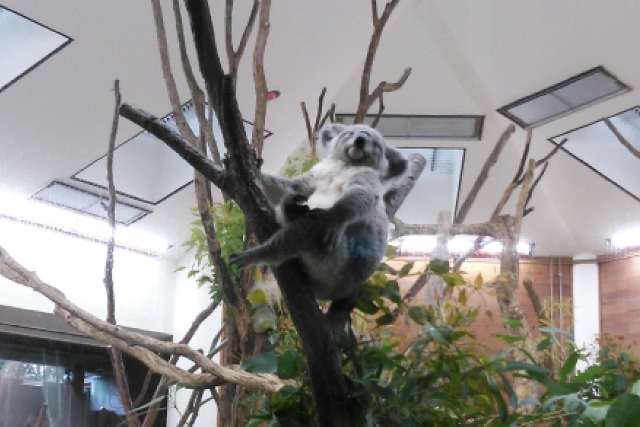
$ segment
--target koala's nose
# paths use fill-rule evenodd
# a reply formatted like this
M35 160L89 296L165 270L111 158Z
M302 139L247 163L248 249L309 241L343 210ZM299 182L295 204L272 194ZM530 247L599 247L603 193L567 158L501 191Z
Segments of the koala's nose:
M359 149L362 149L369 140L370 136L366 133L365 132L361 132L356 135L354 142L355 147Z

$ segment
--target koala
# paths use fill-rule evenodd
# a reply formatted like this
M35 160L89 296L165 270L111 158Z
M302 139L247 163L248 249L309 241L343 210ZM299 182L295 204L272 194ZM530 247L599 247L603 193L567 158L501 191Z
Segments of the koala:
M333 301L346 299L355 300L363 283L376 271L386 251L388 234L388 221L383 196L393 182L406 171L407 161L398 150L387 145L381 134L366 125L353 125L331 124L318 131L318 146L327 153L310 171L298 177L291 179L262 174L262 182L266 195L279 211L278 218L282 228L263 244L233 256L231 262L240 267L263 263L274 267L294 258L300 259L302 267L316 299Z

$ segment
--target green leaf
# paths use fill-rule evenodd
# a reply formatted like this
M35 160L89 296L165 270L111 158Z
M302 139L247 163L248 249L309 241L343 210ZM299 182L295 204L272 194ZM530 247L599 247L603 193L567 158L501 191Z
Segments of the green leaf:
M522 321L521 321L517 319L509 319L504 322L505 326L509 327L520 328L523 326Z
M440 275L447 285L452 286L458 286L463 285L466 283L463 277L458 273L444 273Z
M556 341L553 335L549 335L542 340L538 344L536 349L539 353L540 352L545 350L551 346L556 343Z
M299 355L294 350L290 349L285 352L277 356L277 374L279 378L286 379L291 379L295 377L301 370L301 359Z
M541 327L538 329L542 332L549 333L558 333L566 335L570 337L572 337L571 333L565 330L553 327Z
M567 377L568 375L572 373L575 369L578 360L580 355L580 354L575 352L570 354L567 358L565 362L558 372L561 379L563 382Z
M638 427L640 424L640 397L636 395L627 393L618 396L611 406L605 417L605 427Z
M409 262L404 265L401 268L398 274L400 277L404 277L408 275L410 271L413 267L414 266L414 262Z
M272 349L265 352L257 355L248 359L241 364L240 368L248 372L255 373L276 373L278 369L278 359L274 349Z
M493 334L493 336L506 342L510 344L517 342L525 341L523 337L522 337L511 335L497 334Z
M267 302L266 293L261 289L254 289L247 295L247 299L252 306L258 305L261 304L267 304Z
M394 317L392 313L387 313L375 319L378 326L383 326L391 324L395 321L395 315Z
M411 306L408 310L407 314L412 321L419 325L423 325L429 321L429 316L426 308L419 306Z
M438 275L441 275L449 272L450 270L449 260L443 260L433 259L429 262L428 266L428 270L429 270Z
M359 299L356 304L356 308L366 314L374 314L378 312L379 310L378 306L372 301L370 300L363 299Z

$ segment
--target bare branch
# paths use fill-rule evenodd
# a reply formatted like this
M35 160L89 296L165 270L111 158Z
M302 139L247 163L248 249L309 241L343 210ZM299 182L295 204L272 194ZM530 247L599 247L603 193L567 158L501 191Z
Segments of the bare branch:
M524 167L529 153L532 137L532 130L530 127L527 131L525 146L521 158L518 169L514 178L511 182L518 182L521 180L521 176L524 170Z
M108 203L107 210L108 221L111 232L109 240L107 244L107 253L105 265L104 285L105 285L107 297L107 322L116 325L114 288L113 277L113 255L115 244L115 239L116 223L115 219L116 199L116 191L114 183L113 164L113 160L115 148L115 143L119 121L119 110L121 102L121 95L119 87L119 81L115 80L114 84L115 100L115 105L111 133L109 139L107 158ZM127 422L130 427L139 427L140 423L134 412L134 408L130 393L123 360L120 352L114 348L110 348L109 352L111 363L113 368L117 386L126 416Z
M192 130L188 124L182 110L182 106L180 101L176 83L172 72L168 50L167 40L160 0L151 0L154 18L163 74L167 91L171 105L174 118L181 134L194 146L196 137Z
M110 324L99 319L70 302L62 292L40 280L36 274L28 270L15 261L4 249L0 246L0 274L10 280L36 291L56 304L56 314L62 317L73 326L90 336L129 354L139 359L155 372L164 375L177 382L184 382L192 387L205 387L222 382L230 382L243 385L247 387L275 391L287 384L273 375L253 374L221 366L213 362L203 354L185 345L160 341L137 333L125 330L118 326ZM177 368L172 364L157 356L154 352L166 354L177 354L186 357L199 365L206 374L194 375Z
M452 224L451 229L451 235L467 234L497 238L503 233L502 225L498 223L486 222L487 223L471 224ZM394 233L395 237L417 234L437 234L437 224L405 224L395 218L393 222L394 222L396 229Z
M250 35L254 26L258 13L260 2L259 0L254 0L253 6L249 18L242 35L237 50L234 50L233 43L233 10L234 0L226 0L225 17L225 41L229 65L229 73L235 82L237 79L237 74L240 61L243 55Z
M167 145L224 192L232 191L232 185L228 181L226 172L219 167L193 147L181 135L177 133L156 117L138 108L124 102L119 111L122 116L143 128L158 138Z
M525 210L523 216L525 216L529 213L530 213L529 209L527 207L535 189L538 184L544 175L546 171L548 166L548 162L545 162L542 170L538 176L533 182L528 192L528 194L525 203Z
M486 236L478 236L474 242L473 246L463 254L462 254L455 260L453 265L451 269L454 272L458 272L465 261L477 251L489 243L495 241L495 239L491 239L484 241Z
M383 95L382 93L378 99L379 104L379 108L378 112L373 121L371 124L371 127L376 128L380 120L385 109Z
M307 132L307 134L308 140L313 149L314 134L314 131L311 125L310 117L307 109L306 104L303 100L300 104ZM315 150L312 150L313 153L315 153Z
M327 90L324 86L319 97L318 101L318 105L315 122L314 125L314 131L316 132L318 131L320 127L320 123L322 115L324 100Z
M548 154L543 158L537 161L536 162L536 167L538 167L543 164L549 161L560 149L568 140L567 138L564 138L561 142L554 147L549 154Z
M406 68L398 81L394 83L382 82L378 85L367 99L365 103L365 116L368 111L375 102L386 93L393 92L399 90L405 83L409 77L411 73L411 68ZM364 115L362 119L364 121Z
M391 188L384 196L387 216L392 219L406 198L424 169L426 165L426 159L422 156L413 152L409 157L407 171L402 180Z
M463 203L456 216L454 223L460 224L464 221L480 190L487 179L491 168L497 161L500 154L506 143L511 135L515 130L515 126L510 124L503 133L494 147L487 159L466 199Z
M372 10L373 30L368 48L361 79L359 99L359 104L356 112L355 123L362 123L369 109L384 90L385 83L381 83L376 89L379 93L376 95L369 95L372 68L383 30L391 14L400 0L392 0L387 3L381 16L378 16L378 12L376 0L372 0L371 3ZM406 75L405 81L411 71L408 68L402 76ZM402 78L398 81L401 87L403 83Z
M519 237L522 225L522 219L524 216L526 205L534 174L535 164L535 160L530 160L524 178L516 209L515 222L513 229L513 241L516 243Z
M631 154L640 159L640 151L635 148L617 129L610 120L609 118L604 118L603 121L616 137L618 140Z
M176 31L183 71L189 87L200 129L204 136L214 161L217 166L222 166L221 159L217 144L212 129L212 112L210 108L209 120L206 117L206 111L207 107L204 93L197 83L188 55L186 45L180 5L178 0L173 0L173 9L175 17L176 27ZM201 151L203 154L207 151Z
M264 138L265 125L267 110L267 93L268 89L264 69L264 54L270 27L269 17L270 17L271 0L262 0L260 7L258 30L253 58L253 71L256 96L256 100L252 141L253 146L257 152L259 157L262 153Z
M116 140L119 122L119 116L118 112L121 104L121 95L119 87L119 80L114 80L115 104L115 110L108 145L107 157L106 161L107 165L107 170L106 172L108 184L108 206L105 206L107 212L108 222L111 231L109 239L107 243L107 253L105 267L104 284L107 296L107 321L113 324L116 324L115 311L115 300L113 284L113 255L115 243L115 230L116 226L115 219L116 192L114 183L113 168L113 163Z

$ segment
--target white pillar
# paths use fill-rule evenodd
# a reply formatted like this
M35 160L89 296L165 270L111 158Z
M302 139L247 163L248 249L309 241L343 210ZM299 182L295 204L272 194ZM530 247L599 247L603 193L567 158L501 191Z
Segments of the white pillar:
M600 334L600 301L598 264L595 260L596 256L592 254L585 253L574 256L574 260L593 260L593 262L579 263L573 265L573 281L572 279L574 340L578 348L587 347L594 343L595 338ZM577 370L583 370L586 366L583 361L578 363Z

